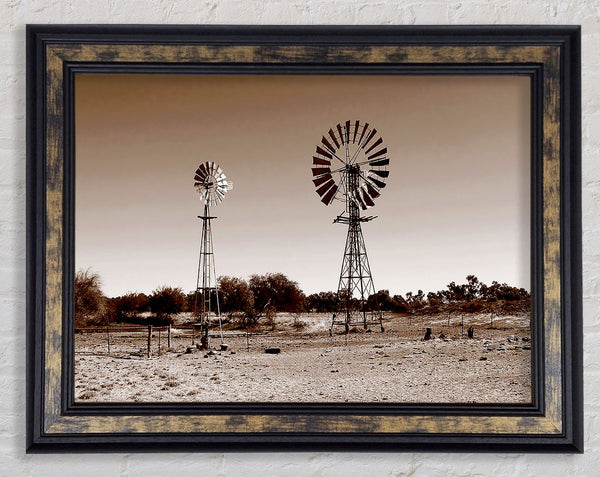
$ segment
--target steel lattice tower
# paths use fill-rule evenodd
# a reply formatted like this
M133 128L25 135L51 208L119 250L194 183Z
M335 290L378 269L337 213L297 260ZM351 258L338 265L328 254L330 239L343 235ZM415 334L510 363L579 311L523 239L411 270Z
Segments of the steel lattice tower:
M208 348L208 332L212 315L218 318L221 340L223 344L223 339L218 288L214 257L212 229L212 220L218 218L210 214L211 205L217 205L222 201L227 191L232 190L232 183L226 180L226 176L218 165L213 162L205 162L197 168L194 178L194 186L204 202L204 214L197 217L202 220L202 228L197 278L193 314L198 320L202 335L201 341L203 347Z
M212 219L218 218L210 215L210 208L209 204L204 204L204 214L197 217L202 220L201 246L200 247L198 271L194 304L194 316L199 317L199 321L206 340L212 312L213 301L215 304L215 316L218 317L221 334L221 341L223 341L220 315L220 308L216 275L212 234ZM207 347L208 343L203 341L203 345Z
M358 204L347 195L346 200L346 215L342 214L336 218L334 222L348 224L348 230L338 285L338 295L341 299L340 308L333 316L330 332L332 332L335 325L343 325L347 334L351 325L362 325L364 329L368 329L368 323L366 305L369 295L376 294L361 226L361 222L368 222L376 218L371 216L361 218ZM348 188L357 189L360 170L358 167L349 167L347 172ZM382 332L383 327L380 313L376 312L372 318L379 322Z

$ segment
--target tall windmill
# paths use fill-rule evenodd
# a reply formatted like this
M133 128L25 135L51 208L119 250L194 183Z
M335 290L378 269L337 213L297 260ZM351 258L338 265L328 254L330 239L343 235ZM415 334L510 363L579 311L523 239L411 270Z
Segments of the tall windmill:
M219 166L213 162L205 162L198 167L194 176L194 186L204 204L203 215L197 217L202 220L202 230L196 290L194 302L194 316L199 317L201 328L203 332L202 343L204 347L208 347L208 331L212 314L218 317L221 334L221 341L223 341L220 313L220 309L215 267L212 232L212 220L218 217L211 216L210 208L221 203L226 193L233 188L232 182L227 180L225 175Z
M376 216L361 216L361 212L375 205L374 200L379 197L389 174L388 168L389 160L382 138L374 127L356 120L337 124L323 136L313 158L312 174L317 193L324 204L329 205L336 199L345 203L345 209L333 222L348 225L348 231L338 286L338 295L341 299L339 308L333 315L330 334L336 325L343 325L347 334L351 325L361 324L367 330L368 324L366 305L368 297L376 292L373 281L361 227L361 223L372 221ZM378 322L383 332L382 315L378 310L370 314L372 321Z

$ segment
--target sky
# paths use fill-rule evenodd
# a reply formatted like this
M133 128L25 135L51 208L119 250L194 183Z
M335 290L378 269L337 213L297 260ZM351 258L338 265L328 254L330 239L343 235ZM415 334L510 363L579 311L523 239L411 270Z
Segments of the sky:
M200 162L216 161L235 186L220 205L212 209L216 274L246 278L255 273L281 272L297 282L306 294L337 289L347 227L332 221L345 208L341 202L321 203L311 179L312 155L323 134L343 120L358 120L374 125L386 143L390 160L388 184L367 214L378 216L362 228L376 290L387 289L393 294L444 289L450 281L464 283L466 275L474 274L487 284L494 280L530 290L530 78L517 76L461 76L166 75L77 75L75 85L76 167L75 268L91 269L99 274L107 297L135 291L148 293L162 285L178 286L189 292L195 288L200 243L202 203L193 186L193 175Z

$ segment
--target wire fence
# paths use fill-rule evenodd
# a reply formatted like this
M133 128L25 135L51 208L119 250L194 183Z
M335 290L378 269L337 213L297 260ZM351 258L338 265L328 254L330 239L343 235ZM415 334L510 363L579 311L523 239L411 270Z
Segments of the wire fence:
M189 352L200 348L203 329L199 326L133 326L105 326L83 327L75 329L75 354L82 354L129 355L148 358L160 356L165 353L172 351L179 352ZM219 340L221 348L228 346L223 344L225 339L232 338L245 338L246 346L249 350L252 338L256 333L244 332L226 332L222 333L217 330L208 332L208 338Z

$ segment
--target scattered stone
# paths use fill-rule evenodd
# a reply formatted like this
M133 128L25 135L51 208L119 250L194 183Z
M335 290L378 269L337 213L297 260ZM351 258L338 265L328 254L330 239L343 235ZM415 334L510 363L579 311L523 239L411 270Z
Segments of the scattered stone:
M209 357L208 354L203 354L205 355L202 357L207 358Z
M230 354L236 354L236 352L232 350L231 352L230 350Z
M481 356L479 360L481 361L485 361L489 358Z
M531 346L523 346L523 348L521 349L526 350L531 350Z
M265 348L265 353L270 354L279 354L281 350L279 350L281 349L276 347L272 347L270 348Z
M423 340L430 340L431 338L432 332L431 328L426 328L426 332L424 336Z
M375 345L372 347L377 348L382 348L385 346L381 345Z
M522 339L522 341L527 342L531 339L528 337L524 337L520 339Z
M227 344L221 344L220 347L221 351L226 351L229 347L229 345Z
M444 333L442 331L439 336L439 340L440 339L444 340L446 337Z
M470 326L467 331L467 334L469 339L473 339L474 335L474 330L473 326Z
M191 354L193 352L192 348L188 347L189 348L186 348L185 354Z
M212 356L216 355L217 353L213 350L209 350L211 351L208 351L207 355Z
M461 358L457 361L462 362L464 362L468 360L465 358Z

